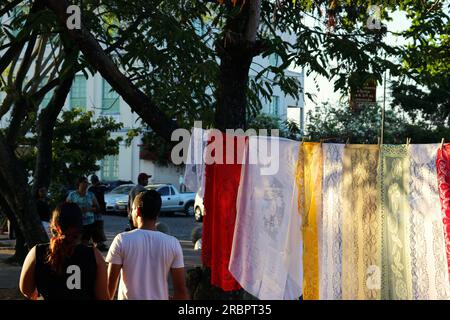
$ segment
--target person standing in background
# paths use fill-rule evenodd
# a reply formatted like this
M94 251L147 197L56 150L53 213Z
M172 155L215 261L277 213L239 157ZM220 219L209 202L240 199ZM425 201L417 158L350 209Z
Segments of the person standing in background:
M49 203L47 188L45 187L40 187L37 192L36 199L36 206L38 214L43 225L45 230L49 233L49 224L51 216L51 211Z
M104 223L103 216L106 212L106 205L104 195L106 189L100 182L98 176L92 174L91 179L91 185L88 190L88 191L93 193L99 205L99 209L95 212L94 217L94 227L93 240L96 245L97 249L101 251L107 251L108 247L103 243L107 240L104 231Z
M184 183L184 176L181 174L179 177L179 188L180 192L184 192L186 191L186 187Z
M77 204L80 208L82 212L83 228L82 240L83 244L88 245L90 241L93 237L95 224L95 212L99 209L99 205L96 199L94 193L87 191L88 185L88 181L86 177L80 177L77 182L77 190L70 192L65 202L73 203Z
M128 205L127 210L128 214L129 226L128 230L131 230L135 229L132 218L132 206L136 195L143 191L146 191L145 186L149 185L148 184L149 178L151 178L151 175L147 175L146 173L140 173L138 176L138 184L130 190L128 200Z
M40 187L37 192L37 200L36 198L37 211L39 215L41 221L49 223L50 221L51 215L51 211L49 203L48 194L46 187Z

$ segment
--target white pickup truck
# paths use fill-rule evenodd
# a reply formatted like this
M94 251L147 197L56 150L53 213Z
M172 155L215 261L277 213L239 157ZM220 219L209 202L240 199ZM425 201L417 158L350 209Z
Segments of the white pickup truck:
M158 184L148 184L145 188L149 190L155 190L161 195L162 203L161 212L184 212L188 216L194 216L194 209L195 193L191 192L180 192L173 184L165 183L160 183Z

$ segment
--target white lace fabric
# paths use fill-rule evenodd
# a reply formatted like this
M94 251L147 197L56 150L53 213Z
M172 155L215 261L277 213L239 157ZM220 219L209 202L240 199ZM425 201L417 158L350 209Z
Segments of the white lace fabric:
M188 189L194 192L198 192L202 199L204 194L205 174L205 163L204 159L207 142L207 138L210 131L200 128L194 127L189 144L188 152L186 161L184 179L184 183Z
M321 230L319 230L319 251L320 287L319 291L321 300L342 300L342 223L343 201L343 170L344 144L323 144L323 190L322 223L320 224Z
M295 173L300 142L283 139L279 139L279 171L273 175L262 175L260 169L264 166L260 164L249 164L248 150L267 138L271 144L275 138L261 137L250 137L242 170L237 203L237 214L229 270L242 287L251 294L260 299L298 299L302 293L302 250L301 219L297 211L297 205L296 201L298 192L295 183ZM259 152L259 156L266 156Z
M443 231L442 221L440 213L441 209L439 199L437 180L436 160L438 144L420 144L418 145L410 145L410 166L409 201L411 209L410 221L411 229L410 239L411 253L412 279L412 289L413 299L418 300L441 299L449 299L450 295L450 290L445 248L445 241Z

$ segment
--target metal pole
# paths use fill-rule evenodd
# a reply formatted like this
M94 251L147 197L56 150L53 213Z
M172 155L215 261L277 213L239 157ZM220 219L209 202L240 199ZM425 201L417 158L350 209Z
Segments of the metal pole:
M382 146L384 139L384 130L385 114L386 96L386 88L387 74L387 70L385 71L384 80L384 89L383 104L382 111L381 130L381 137L380 143Z

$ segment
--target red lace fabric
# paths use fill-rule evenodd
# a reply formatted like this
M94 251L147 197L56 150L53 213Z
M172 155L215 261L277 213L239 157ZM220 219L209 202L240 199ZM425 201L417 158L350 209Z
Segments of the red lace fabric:
M236 215L236 202L241 172L241 165L234 161L234 164L225 164L226 152L224 148L223 155L223 164L207 164L205 168L205 191L203 200L205 213L203 220L202 251L202 260L203 264L211 269L211 283L225 291L239 290L241 287L228 270L228 267L231 253ZM237 142L237 137L229 137L229 142L234 141L234 153L236 159ZM226 135L223 134L223 146L226 145ZM207 149L211 147L211 141L209 141Z
M445 144L438 149L437 160L437 170L439 193L440 198L442 207L442 211L444 227L444 232L446 244L446 248L448 267L449 273L450 275L450 144Z

